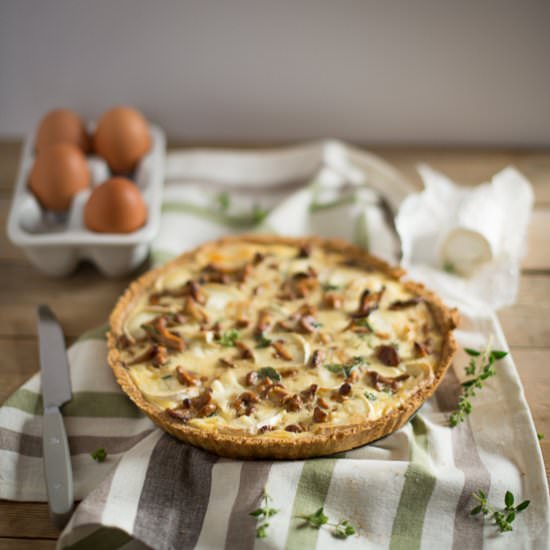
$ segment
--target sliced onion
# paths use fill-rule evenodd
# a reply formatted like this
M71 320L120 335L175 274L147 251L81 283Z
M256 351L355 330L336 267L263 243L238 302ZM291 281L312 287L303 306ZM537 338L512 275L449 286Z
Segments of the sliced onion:
M166 274L155 281L154 288L155 291L159 292L163 290L171 290L180 288L192 278L191 271L182 267L178 267L170 270Z
M142 309L127 318L123 325L123 334L131 340L138 339L138 340L146 336L146 332L143 330L142 325L150 322L158 316L158 312L147 311Z
M223 313L230 303L244 300L245 298L244 294L239 290L232 286L214 283L204 285L202 288L207 296L205 308L208 313Z

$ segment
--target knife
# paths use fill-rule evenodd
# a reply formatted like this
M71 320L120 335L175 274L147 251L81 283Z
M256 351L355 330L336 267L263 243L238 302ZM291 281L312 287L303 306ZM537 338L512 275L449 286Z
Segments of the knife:
M74 505L72 471L67 435L59 407L72 399L72 392L67 358L63 333L60 324L48 306L41 305L37 307L38 323L39 349L41 372L42 392L44 409L43 420L43 448L44 470L51 520L61 530L69 520Z

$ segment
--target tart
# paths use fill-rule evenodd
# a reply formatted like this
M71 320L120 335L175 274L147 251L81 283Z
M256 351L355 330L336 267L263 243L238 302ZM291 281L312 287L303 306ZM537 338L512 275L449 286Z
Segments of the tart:
M269 236L247 235L209 242L140 277L124 292L110 318L108 361L119 384L139 408L164 430L184 441L226 457L296 459L344 451L384 437L402 426L434 391L452 361L456 346L452 333L458 318L456 311L448 309L437 296L420 285L403 279L404 272L345 242L315 238L297 239Z

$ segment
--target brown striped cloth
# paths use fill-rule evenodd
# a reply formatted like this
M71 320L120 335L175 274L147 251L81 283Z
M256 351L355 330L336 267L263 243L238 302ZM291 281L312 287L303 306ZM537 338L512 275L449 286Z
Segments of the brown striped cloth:
M549 548L548 489L536 433L511 355L497 363L497 376L488 379L467 421L452 429L448 425L449 412L455 409L467 356L461 351L436 394L403 429L373 444L331 457L300 461L233 461L215 456L175 440L152 425L119 390L106 363L106 325L83 335L69 350L74 399L63 408L72 458L76 498L81 501L59 540L58 548L85 549L91 548L220 549L293 549L304 550L341 548L406 549ZM344 161L329 147L310 146L301 158L293 149L283 158L251 154L239 159L234 154L202 153L177 155L168 160L168 177L161 228L153 252L160 261L205 239L232 232L253 229L288 234L318 233L317 228L372 248L392 254L390 233L382 224L385 217L371 190L383 187L399 194L394 173L380 161L351 150ZM18 500L46 500L41 453L41 415L40 378L37 374L0 407L0 498ZM448 296L449 305L459 307L464 318L456 337L462 346L482 349L491 338L495 349L507 349L496 315L484 313L467 302ZM481 488L493 503L503 502L505 490L512 490L518 501L529 498L531 505L517 517L512 532L498 536L495 527L468 514L475 503L470 495ZM274 166L283 168L285 179L324 163L312 185L295 188L283 182L263 181L264 193L254 189L252 177L250 194L232 187L236 174L274 175ZM305 526L299 516L308 515L322 507L333 522L348 518L358 532L344 541L335 538L330 528L315 529ZM256 520L249 513L258 507L265 487L277 512L270 520L266 538L256 539ZM89 453L103 447L109 453L104 463L94 462ZM212 172L212 166L223 166L223 174Z

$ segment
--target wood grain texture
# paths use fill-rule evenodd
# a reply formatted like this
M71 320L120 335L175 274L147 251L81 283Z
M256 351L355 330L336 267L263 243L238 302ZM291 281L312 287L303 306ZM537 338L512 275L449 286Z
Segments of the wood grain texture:
M423 163L430 165L434 169L440 171L458 183L469 185L478 184L490 180L493 175L507 166L514 166L524 174L532 183L537 204L550 204L550 151L520 151L454 149L425 149L413 148L409 149L380 147L373 146L368 149L376 153L399 169L409 180L420 189L421 181L416 170L417 165Z
M35 539L23 538L14 538L0 537L0 550L54 550L56 547L56 540Z
M522 269L539 270L543 271L550 269L550 248L549 244L550 230L550 207L538 207L534 210L528 233L528 252L522 263Z
M25 261L0 261L0 277L3 287L0 293L0 307L2 311L0 318L0 335L21 336L34 336L36 332L36 305L42 303L48 303L58 316L67 336L74 337L91 328L105 323L109 313L119 296L129 283L142 270L146 269L146 265L132 275L116 279L107 279L100 276L94 266L83 263L71 277L64 279L53 279L41 274Z
M38 348L36 338L4 338L0 337L0 404L22 384L36 372L39 370L38 355Z
M379 154L395 166L419 188L421 183L415 168L419 162L424 162L459 182L470 185L488 180L494 173L508 165L515 165L532 181L535 192L536 206L529 232L529 250L524 262L517 303L498 313L519 372L537 429L548 437L540 442L547 470L550 475L550 334L550 247L547 242L550 235L550 152L416 149L371 147L372 151ZM50 304L62 323L69 343L85 330L104 322L118 297L135 275L113 280L103 279L91 265L82 265L72 277L64 279L50 279L40 274L29 265L21 252L8 242L3 230L0 235L0 403L38 369L35 318L36 304L43 302ZM0 501L0 550L54 549L57 532L49 523L47 507L44 503L17 503ZM20 142L0 142L0 225L5 226L19 159Z
M455 181L465 185L472 185L487 181L497 172L508 166L516 166L533 184L537 204L550 204L550 151L544 151L488 149L416 147L406 148L401 147L379 146L375 144L358 144L358 146L379 155L394 166L416 186L420 189L421 181L416 169L418 164L424 163L445 174ZM10 197L17 171L22 144L20 140L5 140L0 143L0 197ZM198 147L223 148L224 147L254 149L289 145L285 143L264 144L260 147L250 143L230 143L214 145L210 143L176 140L169 140L169 148Z
M32 503L0 501L0 533L2 537L19 537L24 533L25 538L58 539L59 532L50 522L48 507L47 503Z

